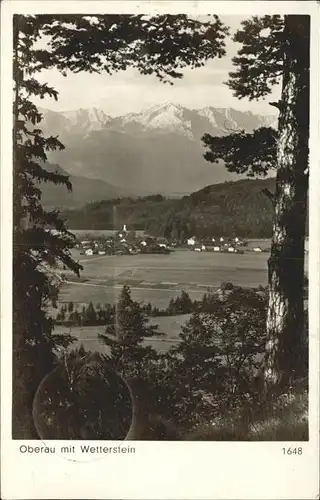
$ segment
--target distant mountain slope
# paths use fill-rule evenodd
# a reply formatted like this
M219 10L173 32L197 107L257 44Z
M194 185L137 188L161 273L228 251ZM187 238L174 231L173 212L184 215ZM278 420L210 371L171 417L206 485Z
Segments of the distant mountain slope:
M103 201L87 205L83 209L72 211L64 211L70 229L107 229L120 228L123 224L127 224L129 229L144 229L150 234L182 239L189 236L210 237L214 236L267 237L271 236L271 228L273 209L271 202L263 192L266 188L273 192L275 187L275 179L255 180L246 179L235 182L228 182L209 186L181 199L166 199L160 195L151 196L134 200L129 198L115 200Z
M50 182L41 184L42 196L42 201L45 208L56 208L60 209L73 208L77 208L81 207L87 203L97 201L103 199L107 199L114 198L121 195L121 190L119 190L107 182L96 179L74 176L68 177L72 184L73 188L72 192L69 192L65 186L59 185L55 185ZM49 171L55 171L64 175L69 175L67 172L58 165L55 165L46 163L45 168Z
M247 179L208 186L177 201L170 213L156 219L148 227L149 233L161 234L181 239L190 235L205 237L231 236L264 238L271 236L272 230L273 207L271 202L264 192L265 188L274 193L275 187L275 178L251 180Z
M45 110L41 110L44 116L43 131L58 136L66 146L65 151L50 153L50 161L61 165L73 175L101 179L113 185L118 186L125 192L132 195L145 195L159 192L165 195L191 193L207 185L219 183L228 180L238 180L239 176L227 172L222 163L213 165L203 159L204 149L200 138L206 132L220 136L234 130L244 129L249 132L261 126L275 125L277 117L255 115L250 112L243 112L228 108L208 107L201 110L191 110L172 103L167 103L149 108L139 113L130 113L113 119L103 111L95 108L61 113Z

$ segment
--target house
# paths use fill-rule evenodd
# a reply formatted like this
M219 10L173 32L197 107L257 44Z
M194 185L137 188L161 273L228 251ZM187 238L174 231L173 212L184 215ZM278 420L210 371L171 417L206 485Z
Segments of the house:
M159 243L158 246L162 248L166 248L168 246L164 243Z
M229 246L228 248L228 252L235 252L235 248L233 246Z
M222 236L220 239L220 242L224 242L224 238Z
M191 237L193 238L188 238L187 242L188 246L194 246L195 244L195 237Z
M145 247L147 246L147 243L144 239L143 242L142 240L140 244Z
M194 251L201 252L202 251L201 247L196 247L195 246Z
M245 243L239 238L237 236L234 240L234 241L236 245L237 246L241 246Z
M98 250L98 255L105 255L106 253L106 251L104 250Z
M206 249L206 247L203 243L201 246L201 251L205 251Z
M259 247L254 247L253 250L255 252L262 252L262 249Z
M214 252L220 252L220 246L214 246L213 249Z
M89 256L93 256L93 249L91 248L87 248L85 251L85 255Z

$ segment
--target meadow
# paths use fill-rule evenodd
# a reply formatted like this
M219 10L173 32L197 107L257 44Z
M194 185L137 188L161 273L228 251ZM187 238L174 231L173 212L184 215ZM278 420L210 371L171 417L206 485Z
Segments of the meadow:
M251 253L242 255L222 254L211 252L195 252L184 250L178 250L168 255L149 255L95 256L89 257L80 255L79 251L74 250L74 257L83 265L84 269L81 274L81 282L71 275L67 275L67 282L61 286L60 302L87 303L91 301L95 303L114 303L119 292L124 284L129 285L132 291L132 295L135 300L151 302L154 307L166 307L170 298L176 298L182 290L187 291L192 299L198 299L208 290L218 288L222 282L231 282L237 285L255 287L267 284L267 265L268 253L255 254Z
M194 252L186 250L177 250L168 255L140 254L134 256L126 255L82 256L79 250L73 250L73 256L84 266L80 280L70 273L66 275L67 281L61 287L59 298L59 303L67 303L72 300L75 304L102 303L114 303L123 285L130 285L133 299L144 302L150 302L154 307L166 308L170 299L175 298L185 289L193 300L201 298L205 292L218 288L222 282L231 282L235 285L246 287L256 287L267 284L267 264L269 253L222 254L211 252ZM267 240L256 240L250 244L255 245L259 241L262 248L271 243ZM308 258L306 254L305 268L307 273Z
M149 302L155 307L166 309L171 298L176 299L184 289L193 300L200 300L205 292L216 290L224 282L231 282L235 285L246 287L255 287L267 285L267 261L270 253L246 253L242 255L222 254L211 252L194 252L186 250L178 250L168 255L144 255L140 254L133 256L126 255L114 256L82 256L78 250L74 250L73 255L84 267L80 281L68 273L66 282L62 284L59 296L59 305L72 301L78 307L91 302L95 304L115 303L124 284L130 285L132 299L145 303ZM161 352L165 352L175 343L182 326L188 319L190 315L179 315L179 316L151 318L151 323L159 325L159 330L165 333L166 337L145 341ZM78 339L74 346L83 343L86 349L108 353L108 348L101 344L97 337L97 333L104 333L105 326L68 328L58 326L56 332L68 331ZM259 243L262 248L261 240L256 240L252 245ZM271 242L265 239L265 246ZM306 257L306 273L308 259Z
M160 353L164 353L168 351L171 346L177 344L179 335L181 328L189 318L190 314L168 317L159 317L150 319L150 324L159 325L159 332L165 333L165 336L154 337L144 341L144 345L149 345L156 349ZM77 339L71 346L73 348L80 347L82 344L86 350L99 352L107 355L110 351L110 347L103 344L98 338L98 334L105 334L105 326L71 327L66 327L58 325L55 329L55 333L69 333Z

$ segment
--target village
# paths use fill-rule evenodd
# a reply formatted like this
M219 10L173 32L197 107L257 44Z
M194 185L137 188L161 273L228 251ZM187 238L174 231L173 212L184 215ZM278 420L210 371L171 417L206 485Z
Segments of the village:
M249 248L247 242L237 237L231 238L220 237L200 238L193 236L181 241L171 241L162 237L154 237L147 235L140 235L133 231L127 229L126 223L122 229L118 231L113 235L102 235L98 237L88 234L86 239L77 241L76 248L80 250L80 254L88 256L101 255L126 255L149 254L168 254L177 249L183 249L198 252L207 252L205 251L235 254L243 254L246 252L254 252L259 253L267 251L259 246Z

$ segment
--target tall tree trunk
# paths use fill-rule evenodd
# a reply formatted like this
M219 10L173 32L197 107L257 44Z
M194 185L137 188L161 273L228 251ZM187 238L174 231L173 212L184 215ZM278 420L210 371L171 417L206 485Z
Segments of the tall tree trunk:
M303 293L304 285L304 248L307 212L308 176L309 99L309 66L310 20L309 16L293 16L285 16L284 35L284 64L282 93L279 105L280 112L279 121L279 139L277 149L277 168L276 189L274 201L275 208L271 254L268 264L269 268L269 302L267 318L267 338L264 374L266 389L274 388L291 380L306 364L303 357L304 303Z
M26 287L25 283L21 283L21 276L25 276L23 269L23 254L25 250L23 243L23 231L27 222L22 210L23 206L20 179L21 164L18 157L18 140L19 132L17 124L19 119L19 99L21 82L23 78L23 72L19 65L19 28L20 16L15 15L13 25L13 46L14 50L13 65L14 96L13 111L13 227L13 289L12 348L12 438L17 439L34 439L38 438L34 425L32 414L32 405L34 389L32 385L35 368L34 361L30 356L30 347L26 346L25 334L27 327L27 321L25 309L26 295L25 296Z

